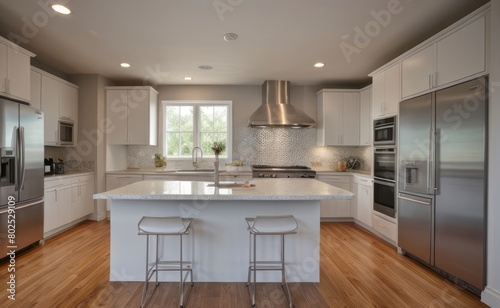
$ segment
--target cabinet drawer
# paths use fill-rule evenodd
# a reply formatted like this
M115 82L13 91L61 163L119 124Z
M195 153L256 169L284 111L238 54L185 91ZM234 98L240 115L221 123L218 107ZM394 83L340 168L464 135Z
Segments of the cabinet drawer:
M372 215L373 223L373 228L388 238L395 242L396 242L397 234L397 227L395 223L386 220L374 214Z
M354 176L354 178L353 182L357 184L369 186L373 186L373 179L368 177L362 176Z
M337 182L346 183L350 182L350 175L348 174L344 174L346 175L317 175L316 179L323 182Z
M44 181L44 189L50 189L56 187L65 185L63 179L59 178L60 179L47 179L47 177Z
M76 184L83 183L91 181L92 177L93 176L87 175L83 176L80 176L71 178L71 184Z

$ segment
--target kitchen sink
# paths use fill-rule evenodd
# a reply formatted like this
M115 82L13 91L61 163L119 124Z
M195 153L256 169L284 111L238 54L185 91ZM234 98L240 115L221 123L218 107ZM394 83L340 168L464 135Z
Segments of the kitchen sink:
M242 186L246 183L244 182L232 182L222 181L224 182L219 182L218 188L248 188ZM210 183L206 186L210 187L214 187L215 185L215 183ZM250 184L250 187L255 187L255 184Z
M214 169L205 169L199 168L197 169L183 169L175 170L176 173L214 173Z

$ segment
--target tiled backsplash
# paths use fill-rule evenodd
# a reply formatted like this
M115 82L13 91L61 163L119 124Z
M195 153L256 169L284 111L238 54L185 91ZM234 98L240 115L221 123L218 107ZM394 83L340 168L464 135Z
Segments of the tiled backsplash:
M361 161L360 169L370 171L372 158L372 147L360 147L343 146L335 147L331 146L321 147L316 147L316 129L267 128L263 129L243 127L234 129L233 136L233 160L237 159L243 161L245 165L259 164L280 165L295 165L318 166L335 170L339 160L354 157ZM140 168L154 168L153 159L154 154L163 151L157 146L128 146L128 166ZM191 161L184 162L171 160L167 156L168 169L185 168L191 167ZM211 166L210 160L203 160L201 166Z
M95 172L95 161L79 160L64 160L64 169L66 173L71 172ZM53 158L56 163L59 158L65 159L67 157L68 149L64 147L44 146L44 158Z

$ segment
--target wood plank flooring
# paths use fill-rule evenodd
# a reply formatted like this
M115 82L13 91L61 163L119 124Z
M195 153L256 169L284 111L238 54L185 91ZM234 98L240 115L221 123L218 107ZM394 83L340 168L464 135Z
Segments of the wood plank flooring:
M441 277L429 269L406 257L398 254L395 248L378 239L370 233L352 223L321 223L320 283L293 283L290 290L296 307L486 307L478 298ZM16 257L16 301L8 300L6 287L8 279L7 262L1 263L0 281L2 285L0 293L0 307L140 307L142 283L134 282L109 282L109 221L93 222L88 221L46 241L45 245L37 247ZM230 307L250 307L248 291L244 283L196 283L193 287L187 287L186 307ZM288 307L280 284L267 283L258 285L257 307ZM161 283L147 307L179 307L178 283Z

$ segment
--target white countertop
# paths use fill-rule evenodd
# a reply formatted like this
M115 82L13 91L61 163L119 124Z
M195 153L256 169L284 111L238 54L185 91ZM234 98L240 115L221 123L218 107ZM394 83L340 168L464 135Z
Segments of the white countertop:
M143 181L135 183L113 190L93 195L95 199L132 200L311 200L334 199L352 199L354 195L350 192L327 184L314 179L307 179L293 178L291 179L254 179L250 182L255 187L245 188L241 187L233 188L216 188L207 186L212 182L184 181Z

